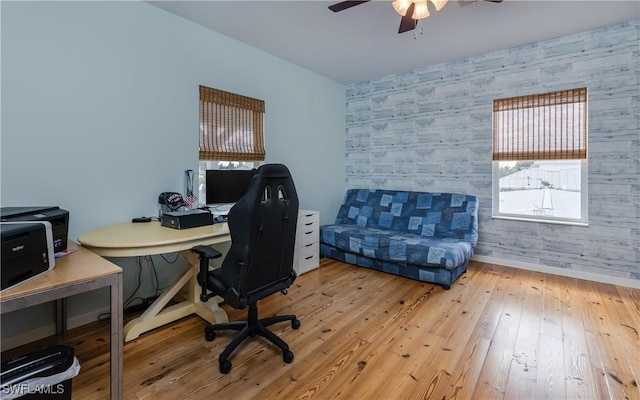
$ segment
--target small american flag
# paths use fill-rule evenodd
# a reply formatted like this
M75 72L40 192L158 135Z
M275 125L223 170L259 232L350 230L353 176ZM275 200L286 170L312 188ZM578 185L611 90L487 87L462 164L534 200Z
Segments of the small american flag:
M192 193L186 196L184 200L185 200L185 202L189 207L197 203L198 199L198 197Z
M184 200L186 204L188 209L191 209L192 205L197 203L198 198L193 192L193 174L194 176L193 170L185 170L185 196Z

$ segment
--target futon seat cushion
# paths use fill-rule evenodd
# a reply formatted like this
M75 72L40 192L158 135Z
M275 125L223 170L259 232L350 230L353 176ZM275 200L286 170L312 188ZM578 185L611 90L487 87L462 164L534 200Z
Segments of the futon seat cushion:
M347 252L381 260L404 264L412 264L420 266L437 266L452 269L467 261L473 255L473 248L467 239L429 237L404 231L396 231L361 227L350 225L324 225L322 231L321 242Z

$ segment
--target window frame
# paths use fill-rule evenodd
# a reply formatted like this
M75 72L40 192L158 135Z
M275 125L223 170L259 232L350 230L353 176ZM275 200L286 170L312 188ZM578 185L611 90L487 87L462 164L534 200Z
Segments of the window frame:
M580 167L581 183L580 189L581 215L579 219L570 218L554 217L507 213L499 212L500 198L499 182L500 176L499 165L500 161L493 161L492 170L492 219L499 219L532 222L536 222L567 225L588 226L588 187L587 183L588 179L588 160L580 160ZM517 160L520 161L550 161L548 160Z
M264 134L265 101L205 86L199 84L199 127L198 190L199 204L206 205L206 169L220 169L220 163L239 164L240 168L228 168L231 169L247 169L247 164L251 164L249 169L258 168L264 161L266 156Z
M588 91L586 87L545 93L497 99L493 100L492 125L493 150L492 160L492 218L536 222L588 226ZM580 161L580 218L573 218L500 212L500 171L500 162L561 162L570 160Z

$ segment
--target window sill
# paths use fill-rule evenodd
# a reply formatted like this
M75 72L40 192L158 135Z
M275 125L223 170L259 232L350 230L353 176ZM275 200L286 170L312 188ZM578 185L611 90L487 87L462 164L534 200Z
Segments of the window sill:
M492 215L491 219L498 219L515 221L526 222L531 222L551 224L577 226L587 227L590 225L586 222L572 221L553 220L549 220L532 218L511 216Z

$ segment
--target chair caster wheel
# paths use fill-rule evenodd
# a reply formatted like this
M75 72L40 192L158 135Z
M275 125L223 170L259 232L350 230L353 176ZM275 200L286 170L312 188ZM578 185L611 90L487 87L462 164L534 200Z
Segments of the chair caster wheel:
M293 329L297 329L301 326L301 322L298 320L296 319L291 322L291 325Z
M294 357L294 353L289 350L283 352L283 361L286 363L290 363L293 361Z
M232 365L230 361L226 360L220 360L219 365L221 374L227 374L230 372Z
M208 341L212 341L215 339L216 335L214 331L205 328L205 339Z

